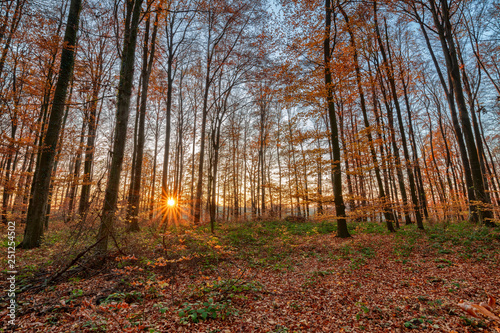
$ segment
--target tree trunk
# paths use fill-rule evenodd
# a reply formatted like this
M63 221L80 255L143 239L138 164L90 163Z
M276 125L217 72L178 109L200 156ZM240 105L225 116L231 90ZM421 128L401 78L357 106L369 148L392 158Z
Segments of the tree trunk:
M142 79L142 85L141 100L139 112L139 117L138 132L136 152L135 165L132 166L134 174L132 189L132 194L129 199L128 206L127 220L129 224L127 231L139 231L138 217L141 194L140 190L142 177L142 171L145 140L145 123L148 94L149 80L154 60L156 37L158 22L158 16L157 14L154 24L151 40L151 46L149 46L149 33L150 21L149 16L146 22L146 27L144 37L143 56Z
M383 184L380 172L379 164L377 158L367 112L365 98L361 80L361 73L359 64L357 48L354 34L351 29L349 22L349 18L341 6L339 7L347 24L350 37L351 45L353 49L353 58L355 67L357 87L360 100L360 104L369 145L371 157L375 172L379 195L379 199L381 202L387 227L390 232L396 232L393 225L394 221L394 215L392 209L387 206L387 201Z
M107 252L108 244L108 240L113 231L114 217L117 205L120 177L124 155L129 114L130 101L132 90L134 71L135 53L138 29L142 4L142 0L136 0L127 2L127 10L120 76L118 90L117 102L116 123L114 136L112 157L102 211L100 228L97 237L99 243L96 249L98 253L103 253Z
M437 7L435 0L429 0L431 10L436 28L438 33L446 63L449 79L454 91L455 100L458 110L469 158L470 168L472 179L477 200L482 203L478 207L479 218L485 225L494 226L492 211L488 207L490 200L485 190L481 168L478 154L463 91L459 64L453 36L453 30L449 16L450 14L447 1L441 1L441 11Z
M43 235L43 225L49 193L49 189L62 120L65 106L67 91L72 75L75 56L75 49L82 0L71 0L70 8L67 21L60 64L59 75L56 86L48 128L44 139L42 152L40 158L40 162L37 168L36 177L33 181L34 190L33 193L33 198L28 209L27 222L23 240L19 247L28 249L40 246Z
M330 0L325 0L325 28L324 51L324 62L325 66L324 71L326 95L330 124L333 160L334 186L334 198L337 220L337 236L343 238L351 237L350 236L347 226L344 201L342 194L341 158L338 129L334 101L333 101L331 65L330 40L332 9L330 2Z
M398 120L400 134L402 142L404 159L410 185L410 194L414 209L418 228L423 230L423 222L417 196L414 175L410 165L411 161L410 161L405 131L399 102L395 84L394 71L391 57L390 48L387 49L388 54L387 56L382 41L378 26L377 19L376 0L374 6L375 28L380 49L384 63L389 83L390 90L392 94L393 102L395 107ZM410 223L409 218L405 222ZM394 147L396 153L398 148ZM388 121L392 121L390 117ZM399 157L397 162L399 165ZM400 180L400 188L401 186L401 178ZM402 165L397 167L402 168ZM393 146L395 143L393 140Z

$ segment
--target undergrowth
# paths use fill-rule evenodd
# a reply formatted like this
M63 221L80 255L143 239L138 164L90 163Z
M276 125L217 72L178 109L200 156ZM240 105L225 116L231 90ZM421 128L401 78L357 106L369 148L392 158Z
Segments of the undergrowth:
M207 226L167 228L159 232L151 228L143 228L139 233L124 235L119 239L121 248L110 252L104 267L98 269L91 275L85 263L77 264L85 268L85 274L70 275L54 284L44 287L44 292L53 292L61 283L71 288L62 296L66 306L77 307L94 297L96 305L118 311L126 304L145 304L152 299L161 314L174 314L180 324L186 325L207 320L224 320L229 317L237 317L244 309L243 303L260 299L267 293L273 292L245 270L265 270L281 275L294 271L302 276L302 287L304 291L316 288L342 274L355 274L371 263L386 260L402 263L402 270L412 274L417 274L424 259L440 272L457 265L457 257L498 264L500 239L500 230L466 222L425 224L425 231L418 230L415 225L404 225L394 233L388 233L384 223L366 222L352 222L347 225L353 238L341 240L335 237L337 223L328 220L293 222L280 220L226 223L217 228L215 234L211 234ZM20 257L23 263L18 275L21 285L39 275L43 267L45 274L53 274L60 269L61 257L58 262L46 257L46 251L54 257L64 244L65 230L49 237L41 249L20 252ZM455 295L464 291L463 281L443 280L438 274L427 279L432 284L445 284L448 294ZM104 272L114 281L107 290L91 290L83 286L95 276ZM303 261L325 263L324 267L303 271ZM440 306L435 299L425 302L429 312L439 312ZM359 320L368 313L364 303L360 302ZM408 329L421 324L411 318L404 323ZM178 279L189 274L190 282L179 287ZM84 329L100 329L103 323L85 324ZM400 283L405 289L412 284L412 280L405 280ZM50 318L51 325L56 325L59 314ZM430 257L423 259L415 254Z

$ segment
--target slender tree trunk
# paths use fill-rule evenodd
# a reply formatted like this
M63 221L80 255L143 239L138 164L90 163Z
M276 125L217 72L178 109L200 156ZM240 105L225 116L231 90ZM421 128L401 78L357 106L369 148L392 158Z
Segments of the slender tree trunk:
M408 208L408 199L404 181L400 156L399 147L397 143L394 126L394 119L392 106L389 103L387 94L385 89L383 79L381 74L380 77L380 86L382 94L384 99L384 103L387 111L388 124L389 129L390 143L392 146L393 156L393 160L395 164L395 168L399 187L401 194L403 205L404 220L407 225L412 223L409 215ZM392 156L389 151L391 147L388 147L388 156Z
M212 175L211 179L212 183L211 187L212 189L210 211L210 228L212 233L214 233L216 214L216 197L218 193L216 190L216 182L218 175L217 173L218 169L219 155L220 139L220 135L221 119L218 119L216 122L215 128L212 133L213 156L212 171ZM225 183L224 185L224 193L225 191ZM224 194L224 200L225 198L225 192ZM224 204L225 206L225 199Z
M196 190L194 216L194 223L196 224L200 223L201 215L202 196L203 178L203 172L205 152L206 130L206 123L208 112L208 95L211 81L210 77L211 65L208 60L206 69L205 86L203 99L202 118L200 144L200 155L198 169L198 176Z
M78 185L81 165L81 161L84 142L85 131L87 122L84 118L82 122L82 127L80 135L80 141L75 155L72 171L70 188L68 192L68 196L69 200L68 205L68 214L66 222L69 222L73 217L74 204Z
M266 109L267 105L265 101L260 101L260 135L259 158L259 164L260 162L259 168L260 172L259 177L261 180L261 214L264 215L266 210L265 189L265 154L264 149L266 138L265 126L266 116Z
M453 29L450 21L448 3L445 1L441 1L441 9L439 10L434 0L429 0L431 11L440 40L447 67L450 83L454 90L455 101L457 106L467 149L469 159L471 175L476 197L482 204L477 207L479 215L479 219L486 225L492 226L496 225L492 221L493 216L491 210L487 207L490 203L489 197L485 190L478 153L467 108L463 91L459 65L455 43L453 39Z
M322 163L321 144L318 135L317 142L318 155L317 157L317 197L318 195L317 204L317 214L321 215L324 213L323 206L322 174L323 167ZM280 186L279 190L280 210L280 220L281 218L281 168L279 162L279 147L278 150L278 164L279 168Z
M4 67L8 52L10 48L11 44L13 38L15 38L14 34L16 33L18 27L21 20L22 12L24 6L27 1L25 0L17 0L16 4L10 25L8 33L6 40L5 37L5 30L7 30L7 24L1 27L0 28L1 33L0 34L0 41L3 46L0 58L0 77L3 72ZM6 17L6 22L8 19L8 14ZM5 39L4 43L3 39Z
M418 201L416 190L414 175L411 166L409 165L411 162L409 156L408 148L402 115L395 84L394 71L391 56L390 48L387 48L388 56L383 45L378 26L377 19L376 0L374 6L375 28L380 49L384 63L389 83L390 91L392 93L393 103L395 107L399 125L399 129L402 142L404 159L410 185L410 194L417 222L418 229L423 229L423 222ZM405 219L407 223L411 223L409 219ZM397 151L395 146L393 150ZM397 167L402 168L402 165Z
M425 218L429 218L427 207L427 202L425 192L423 188L422 178L421 173L419 162L418 150L416 148L415 137L414 133L409 100L408 95L408 82L405 82L403 75L401 79L403 86L404 98L407 111L410 142L412 148L413 160L413 165L415 174L417 191L420 204L422 208Z
M424 37L428 49L432 59L442 87L445 93L450 111L453 127L459 148L462 165L464 172L467 190L466 192L468 197L470 218L471 221L476 221L478 217L477 214L477 209L475 203L475 195L468 157L463 135L460 126L454 100L454 89L452 85L449 90L445 81L432 47L425 27L416 10L414 12Z
M149 220L153 219L154 215L154 210L155 204L154 206L155 198L156 177L157 159L158 152L159 130L159 120L157 117L155 128L155 141L153 163L153 171L151 189L150 201L150 205Z
M336 209L337 221L337 236L343 238L350 237L347 227L345 208L342 192L342 186L341 165L340 167L341 157L339 139L334 100L333 101L331 65L330 38L332 11L330 0L325 0L325 35L324 44L325 86L327 97L328 112L330 121L331 139L332 143L334 182L334 200Z
M123 162L126 140L126 136L129 113L130 101L132 90L134 71L135 53L138 29L142 4L142 0L136 0L127 2L127 9L120 76L117 100L116 124L114 136L113 149L111 165L108 176L108 181L105 193L103 208L102 209L101 222L97 238L99 242L97 249L98 254L107 252L108 244L108 240L113 231L114 217L117 205L120 177Z
M158 24L158 16L157 14L154 24L154 26L151 38L151 46L149 46L149 31L150 23L149 16L146 22L146 27L144 37L143 56L142 79L142 83L141 102L139 112L139 121L135 165L131 166L134 171L134 177L132 187L132 196L129 198L127 218L128 224L128 231L139 231L139 227L138 218L141 195L140 186L141 188L143 160L145 140L145 125L146 111L148 96L149 80L153 65L155 53L156 36Z
M357 88L360 99L360 104L365 128L370 150L370 153L375 172L379 195L379 199L381 202L387 227L390 232L396 232L393 225L394 221L394 215L392 209L387 206L387 201L383 184L380 172L379 164L377 158L372 135L371 128L369 123L367 110L366 107L365 96L361 80L361 72L359 64L357 48L355 37L351 29L349 22L349 18L341 6L339 7L347 24L350 37L351 45L353 49L353 58L355 67Z
M192 150L191 161L191 177L190 194L190 198L191 216L194 216L194 211L195 207L194 200L194 186L195 164L195 150L197 123L197 108L194 108L193 132Z
M96 78L94 78L89 114L87 119L88 125L88 135L85 153L84 168L81 193L79 205L79 214L83 216L87 211L89 207L89 202L92 179L92 168L94 157L95 144L98 120L99 116L97 111L98 107L98 99L101 87L102 63L102 55L103 49L101 49L101 55L99 56L98 73Z
M167 73L167 88L166 111L166 127L165 138L164 157L162 175L162 192L161 199L162 205L166 203L170 194L168 187L168 171L169 163L171 131L172 98L172 93L174 74L174 70L173 65L175 54L174 55L173 43L169 40L168 50ZM194 151L194 145L193 147L193 153ZM196 127L196 121L195 124Z
M57 144L57 149L53 166L52 176L53 180L50 182L48 199L47 202L47 206L45 215L44 220L44 229L48 231L49 219L50 215L52 206L53 197L55 191L57 194L57 187L54 191L55 185L55 180L57 173L57 168L60 158L60 154L61 154L65 131L64 131L70 107L68 106L71 101L71 97L73 89L73 81L71 78L71 86L69 94L68 103L66 106L62 122L61 129L60 137Z
M11 121L11 141L8 147L7 153L7 157L6 166L2 169L5 169L5 176L3 180L3 191L2 214L2 223L7 225L8 204L10 196L13 190L13 186L11 184L11 168L15 150L15 139L16 133L18 126L18 120L15 116Z

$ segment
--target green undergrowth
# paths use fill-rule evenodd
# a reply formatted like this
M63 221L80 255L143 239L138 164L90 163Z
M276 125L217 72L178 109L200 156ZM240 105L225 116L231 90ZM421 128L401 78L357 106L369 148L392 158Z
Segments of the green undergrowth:
M303 236L315 234L325 234L332 233L337 231L337 225L333 222L328 221L316 222L312 221L298 222L289 222L282 220L269 220L271 221L245 222L247 223L229 225L219 228L218 232L234 246L245 246L243 245L258 246L267 243L278 238L282 238L288 236Z
M385 223L367 222L348 222L348 229L354 240L364 234L379 235L383 236L392 235L393 239L393 251L397 258L405 258L417 252L422 251L438 257L456 253L465 258L473 258L477 260L492 260L498 251L500 242L500 230L464 221L460 222L425 223L425 230L420 230L414 225L404 225L392 234L387 230ZM295 246L302 243L308 238L326 234L336 234L337 226L335 221L320 221L290 222L282 220L271 221L255 221L238 224L231 224L220 227L216 233L220 238L220 242L236 249L236 253L240 258L249 260L252 264L270 265L279 269L291 269L287 258L296 251ZM358 249L342 254L347 249L342 249L332 256L338 258L349 257L362 258L353 263L354 267L362 265L366 259L375 255L375 251L367 255Z
M373 276L373 272L368 269L385 260L401 262L401 268L414 277L421 273L421 265L435 267L436 274L426 277L427 284L440 284L449 295L462 295L468 284L460 279L445 279L438 274L457 265L460 259L483 261L489 265L499 263L500 228L491 228L465 222L425 223L425 230L418 230L415 225L404 225L394 233L388 233L385 223L365 222L348 222L348 229L353 238L335 239L337 228L335 220L292 222L283 220L251 221L240 223L221 223L212 235L208 226L178 226L161 230L151 227L143 227L140 232L128 234L117 232L117 245L123 253L112 247L105 267L97 267L91 275L68 275L58 281L67 283L63 299L68 306L77 307L90 297L96 297L99 305L113 312L126 304L135 303L134 307L153 301L155 310L162 314L174 315L176 320L186 326L206 320L232 320L246 311L248 302L264 299L276 291L253 271L286 275L291 270L299 279L304 293L313 288L322 288L336 279L339 274ZM19 253L23 266L18 275L20 286L26 280L41 281L37 274L46 266L51 269L41 278L46 279L67 265L51 261L65 240L64 230L49 237L43 248ZM428 298L424 295L417 298L428 314L447 312L450 304L443 300ZM106 279L115 280L107 290L89 289L85 284L89 276L99 276L101 271L106 272ZM353 310L357 320L365 320L379 311L367 302L359 300ZM407 328L432 327L429 317L405 318L402 324ZM85 329L98 330L106 323L98 318L83 325ZM402 287L407 288L415 283L410 279L400 281ZM301 302L292 302L290 307L299 311ZM57 290L57 285L49 285L46 293ZM76 251L65 258L68 263L75 257ZM130 318L130 326L143 320ZM92 270L91 261L82 261ZM57 315L49 321L57 324ZM187 280L180 286L181 279ZM93 257L90 250L87 257Z
M388 233L385 223L367 222L348 222L348 229L353 238L333 247L316 241L325 235L336 235L337 227L335 220L324 220L288 221L275 219L267 221L261 220L236 223L222 223L216 227L215 234L210 233L208 226L178 226L161 230L149 227L143 227L140 232L120 235L118 243L127 255L117 256L110 265L122 272L131 272L144 275L151 273L174 274L180 266L190 265L207 269L216 269L221 261L239 259L246 261L250 267L265 267L284 272L300 269L301 262L294 259L296 254L315 258L320 261L329 259L350 261L349 268L354 270L365 265L373 258L378 258L378 242L385 242L386 237L390 238L393 254L398 260L407 262L413 254L422 253L441 260L435 262L439 269L451 264L445 260L447 255L457 255L462 258L480 261L498 261L500 248L500 228L491 228L467 222L457 222L425 223L425 230L418 230L415 225L404 225L394 233ZM39 274L41 269L48 269L53 262L53 255L60 257L59 250L69 230L61 231L48 235L42 249L26 251L20 257L19 273L20 283ZM363 240L363 235L383 236L371 240L371 244L363 242L355 244L350 241ZM76 249L73 254L66 257L68 261L77 254ZM62 263L56 262L61 267L65 267Z
M335 222L327 221L315 222L317 221L290 222L283 220L272 220L268 221L254 221L237 224L232 224L224 225L217 229L216 233L220 238L220 242L235 249L238 257L249 261L251 265L258 265L271 266L277 270L291 270L293 265L289 262L288 258L295 250L296 246L303 243L305 239L318 235L322 235L336 233L337 227Z
M394 252L397 256L404 257L408 257L418 249L425 251L429 251L435 256L442 256L455 253L467 259L472 258L478 260L492 260L499 251L500 239L500 232L499 228L492 228L481 225L463 221L461 222L445 222L425 225L424 231L418 229L413 225L406 225L399 229L395 235Z

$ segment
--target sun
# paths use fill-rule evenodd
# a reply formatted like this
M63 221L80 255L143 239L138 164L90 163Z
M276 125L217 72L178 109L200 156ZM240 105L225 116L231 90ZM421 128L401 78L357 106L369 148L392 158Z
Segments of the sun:
M175 206L175 200L173 198L169 198L167 201L167 205L171 207Z

